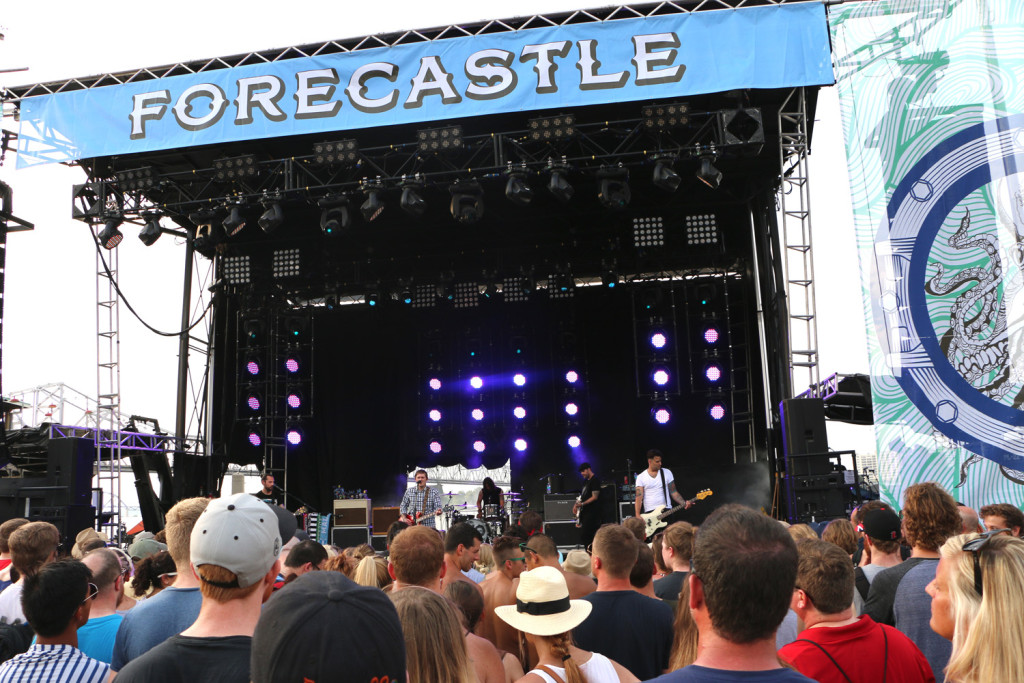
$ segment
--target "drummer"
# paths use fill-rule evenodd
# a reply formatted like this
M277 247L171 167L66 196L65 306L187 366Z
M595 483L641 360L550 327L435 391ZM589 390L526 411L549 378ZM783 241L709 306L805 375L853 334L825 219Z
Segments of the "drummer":
M502 516L504 511L504 495L499 487L496 486L490 477L483 478L482 487L477 497L478 518L498 518Z

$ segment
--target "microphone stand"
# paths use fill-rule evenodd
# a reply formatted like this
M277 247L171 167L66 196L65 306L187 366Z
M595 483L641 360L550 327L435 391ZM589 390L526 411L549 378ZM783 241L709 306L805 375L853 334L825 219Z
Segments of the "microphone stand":
M306 507L309 512L319 513L318 510L298 496L289 492L276 484L274 484L273 488L281 492L287 497L292 497L299 503L301 507Z

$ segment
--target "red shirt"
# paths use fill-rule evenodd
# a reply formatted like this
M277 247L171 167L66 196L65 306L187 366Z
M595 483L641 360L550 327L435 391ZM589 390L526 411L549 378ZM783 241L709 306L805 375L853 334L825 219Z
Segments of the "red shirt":
M884 675L886 681L893 683L933 683L935 679L928 661L917 647L906 635L892 627L878 624L865 614L856 622L847 626L810 628L800 633L798 639L779 650L779 657L804 675L822 683L847 683L847 678L855 683L881 683ZM888 657L882 658L887 649ZM821 648L807 641L817 643Z

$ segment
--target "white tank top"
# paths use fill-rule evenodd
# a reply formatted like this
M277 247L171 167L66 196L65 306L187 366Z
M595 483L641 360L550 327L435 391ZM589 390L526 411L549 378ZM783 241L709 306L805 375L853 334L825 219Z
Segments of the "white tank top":
M591 658L579 667L589 683L619 683L619 677L614 667L609 659L600 653L593 652ZM528 672L539 676L547 683L560 683L540 669L534 669ZM565 669L549 665L549 668L559 675L565 681Z

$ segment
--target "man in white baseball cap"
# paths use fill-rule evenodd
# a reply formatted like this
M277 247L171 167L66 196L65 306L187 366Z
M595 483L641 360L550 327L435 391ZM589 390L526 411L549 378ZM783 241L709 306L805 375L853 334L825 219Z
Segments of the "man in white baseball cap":
M187 629L129 663L118 674L118 682L177 680L216 680L223 683L248 683L251 679L249 666L252 638L262 603L270 596L274 580L280 568L279 556L282 544L277 516L271 507L248 494L241 493L211 501L194 526L190 541L191 570L199 580L202 603L197 620Z

